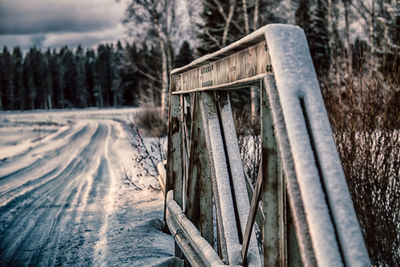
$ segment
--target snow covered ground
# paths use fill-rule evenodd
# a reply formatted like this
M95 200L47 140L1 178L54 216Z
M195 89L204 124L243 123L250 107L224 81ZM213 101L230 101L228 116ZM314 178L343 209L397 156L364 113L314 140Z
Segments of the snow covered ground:
M129 143L129 137L121 121L129 121L135 109L111 109L105 110L89 109L65 111L10 113L6 112L0 113L0 266L25 266L30 265L53 266L57 265L80 266L171 266L175 263L173 237L162 232L163 200L162 193L153 189L157 187L156 180L150 177L137 177L131 160L134 152ZM124 177L126 173L131 177L136 187Z

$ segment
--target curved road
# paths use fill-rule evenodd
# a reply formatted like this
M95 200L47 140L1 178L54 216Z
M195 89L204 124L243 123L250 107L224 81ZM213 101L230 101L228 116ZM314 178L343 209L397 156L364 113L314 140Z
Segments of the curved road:
M109 119L83 119L68 123L42 134L38 140L33 139L15 151L10 150L9 156L4 156L0 163L0 266L56 266L63 265L70 266L129 265L134 266L147 260L159 263L166 259L171 260L172 252L169 247L170 237L160 231L161 225L156 218L162 216L160 197L158 192L142 193L148 189L134 191L124 182L122 171L129 162L130 147L127 136L120 122ZM153 245L156 252L148 251L135 252L134 249L143 250L148 242L150 250L154 240L163 243L159 248ZM143 201L145 195L152 197L145 206L139 206L133 202ZM147 234L143 234L143 224L148 231L155 231ZM136 229L140 229L140 233L128 235ZM156 200L157 205L151 205L151 200ZM141 254L141 258L135 257L135 253ZM134 244L127 247L126 242Z

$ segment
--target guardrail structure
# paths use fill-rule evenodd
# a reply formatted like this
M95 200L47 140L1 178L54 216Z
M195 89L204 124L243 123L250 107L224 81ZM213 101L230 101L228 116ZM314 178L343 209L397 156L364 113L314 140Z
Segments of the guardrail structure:
M176 243L176 255L183 257L193 266L369 266L370 262L339 159L306 39L303 30L296 26L277 24L271 24L212 54L202 57L183 67L172 71L171 78L168 126L168 152L165 172L161 179L166 199L165 210L165 220ZM254 190L248 185L242 165L230 101L230 91L255 85L260 88L261 132L261 166ZM255 228L262 232L262 240L257 240Z

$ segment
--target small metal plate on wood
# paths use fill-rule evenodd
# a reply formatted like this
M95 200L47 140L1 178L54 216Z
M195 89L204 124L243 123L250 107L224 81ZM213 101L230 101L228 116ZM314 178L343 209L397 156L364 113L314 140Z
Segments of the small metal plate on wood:
M185 91L221 85L253 77L254 76L265 73L269 73L271 68L267 67L271 65L270 58L265 48L266 46L265 40L250 46L230 55L201 66L179 74L176 79L177 83L174 91Z

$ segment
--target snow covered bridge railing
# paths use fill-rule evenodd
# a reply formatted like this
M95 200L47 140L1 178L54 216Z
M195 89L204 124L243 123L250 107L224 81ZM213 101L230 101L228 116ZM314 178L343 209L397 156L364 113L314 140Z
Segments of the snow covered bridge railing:
M196 60L190 64L171 73L171 82L168 135L168 155L165 182L166 202L165 217L168 227L175 238L177 256L183 256L193 266L245 265L252 266L369 266L369 259L338 156L304 33L299 27L286 25L268 25L221 50ZM241 160L229 96L232 89L258 85L260 90L262 160L258 178L250 201ZM263 232L262 250L256 239L255 227ZM262 214L257 221L256 213Z

